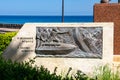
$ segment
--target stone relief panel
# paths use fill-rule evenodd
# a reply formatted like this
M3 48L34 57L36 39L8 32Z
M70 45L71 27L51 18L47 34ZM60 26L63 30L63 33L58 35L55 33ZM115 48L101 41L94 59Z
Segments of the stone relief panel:
M42 57L58 57L63 58L61 57L66 58L102 58L103 44L103 28L101 27L36 27L36 47L35 51L37 55L37 56Z

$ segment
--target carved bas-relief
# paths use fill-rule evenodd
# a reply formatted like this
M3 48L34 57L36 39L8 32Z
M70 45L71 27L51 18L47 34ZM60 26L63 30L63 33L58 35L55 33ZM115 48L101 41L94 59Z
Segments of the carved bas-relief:
M78 58L102 58L102 54L103 40L103 35L102 37L103 32L103 28L101 27L36 27L36 47L35 51L37 55L37 56L44 57L61 57Z

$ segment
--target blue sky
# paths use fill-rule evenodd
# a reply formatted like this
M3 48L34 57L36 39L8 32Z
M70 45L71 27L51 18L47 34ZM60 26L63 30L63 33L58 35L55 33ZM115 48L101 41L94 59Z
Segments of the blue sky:
M0 0L0 15L61 15L61 8L62 0ZM99 3L101 1L99 0L64 0L65 2L65 15L93 15L93 7L95 3ZM111 3L117 3L118 0L112 0Z

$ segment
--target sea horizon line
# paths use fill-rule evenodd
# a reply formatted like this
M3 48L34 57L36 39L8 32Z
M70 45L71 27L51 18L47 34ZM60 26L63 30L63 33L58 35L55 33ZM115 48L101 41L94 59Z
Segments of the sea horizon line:
M61 16L62 18L62 15L0 15L1 16ZM63 15L66 16L94 16L92 15Z

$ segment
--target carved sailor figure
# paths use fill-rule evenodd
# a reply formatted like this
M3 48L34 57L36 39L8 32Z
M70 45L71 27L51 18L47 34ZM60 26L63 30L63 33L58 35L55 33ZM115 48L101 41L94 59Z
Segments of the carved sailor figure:
M36 47L39 48L41 44L41 32L40 34L41 30L42 29L38 28L36 30Z

